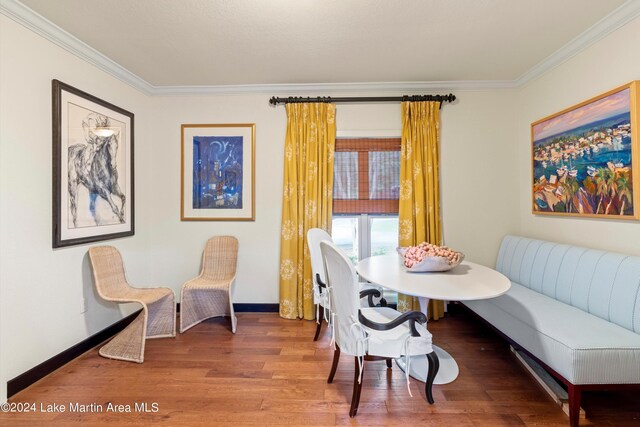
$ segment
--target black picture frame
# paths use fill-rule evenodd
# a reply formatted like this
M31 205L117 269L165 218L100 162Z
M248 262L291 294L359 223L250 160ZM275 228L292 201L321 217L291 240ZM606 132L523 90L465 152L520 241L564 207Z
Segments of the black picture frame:
M53 208L52 221L53 249L135 235L134 186L134 114L74 87L54 79L52 85L53 154L52 158Z

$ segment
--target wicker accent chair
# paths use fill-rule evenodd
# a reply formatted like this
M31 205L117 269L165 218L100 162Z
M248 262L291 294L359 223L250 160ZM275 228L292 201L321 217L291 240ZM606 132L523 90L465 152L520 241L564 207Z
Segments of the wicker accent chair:
M237 319L235 315L231 296L232 288L236 278L238 241L234 236L217 236L209 239L206 244L202 259L202 269L198 277L188 281L182 286L180 312L180 333L207 319L220 316L229 316L231 320L231 327L232 333L236 333Z
M341 352L355 357L354 385L349 416L356 417L361 393L365 361L385 360L390 369L392 360L406 355L408 366L412 355L426 355L429 363L425 386L426 399L430 404L434 403L432 388L435 377L439 369L439 360L432 347L432 335L426 328L426 315L417 311L411 311L403 314L389 307L362 307L360 303L359 285L354 267L348 258L332 242L322 241L320 245L325 267L333 321L331 326L335 340L335 348L332 366L327 382L332 384L337 368ZM408 373L405 372L408 387Z
M89 255L93 270L93 274L97 291L102 299L119 303L138 303L142 305L142 312L124 329L99 350L100 355L107 358L142 363L144 359L145 341L148 338L176 337L176 311L175 296L172 290L168 288L134 288L128 282L121 255L115 247L109 246L97 246L89 249Z

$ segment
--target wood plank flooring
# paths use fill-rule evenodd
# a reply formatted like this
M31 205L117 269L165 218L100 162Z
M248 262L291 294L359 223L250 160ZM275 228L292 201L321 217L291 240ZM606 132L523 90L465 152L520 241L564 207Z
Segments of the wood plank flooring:
M333 352L329 345L329 332L323 329L321 341L313 342L315 322L280 319L275 313L238 313L237 335L231 335L226 319L214 319L201 324L174 339L147 340L145 363L139 364L104 359L94 349L11 398L12 403L35 403L37 412L19 413L0 413L0 426L99 426L108 424L122 426L154 425L183 426L215 425L236 426L270 425L307 426L352 425L377 426L415 425L426 426L568 426L568 418L516 362L506 343L466 313L456 311L454 315L428 324L436 343L454 355L460 367L460 377L451 384L434 386L435 405L425 402L423 383L411 380L412 399L408 394L404 375L396 365L388 371L384 362L367 362L359 412L353 420L348 415L354 371L354 358L343 355L333 384L326 384ZM599 426L640 426L640 391L584 393L583 404L588 416L580 425ZM42 412L54 403L64 407L66 412ZM94 412L78 412L77 404L83 405Z

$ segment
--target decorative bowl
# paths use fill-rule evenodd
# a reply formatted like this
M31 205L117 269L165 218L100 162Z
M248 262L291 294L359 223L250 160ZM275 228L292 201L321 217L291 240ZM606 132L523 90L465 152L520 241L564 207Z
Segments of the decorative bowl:
M465 257L463 253L458 252L460 255L459 260L455 263L449 265L449 260L445 257L438 256L432 257L426 257L421 261L410 268L402 264L406 271L411 272L441 272L451 270L462 262ZM398 247L397 251L403 258L407 249L406 247Z

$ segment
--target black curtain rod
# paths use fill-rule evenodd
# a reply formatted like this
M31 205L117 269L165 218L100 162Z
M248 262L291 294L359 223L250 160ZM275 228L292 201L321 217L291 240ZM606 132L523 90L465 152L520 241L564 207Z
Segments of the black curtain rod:
M274 106L279 104L313 102L320 103L350 103L373 102L385 102L428 101L436 101L441 103L446 102L453 102L457 97L451 93L447 95L419 95L388 97L339 97L335 98L329 97L287 97L281 98L273 96L269 101L270 104Z

